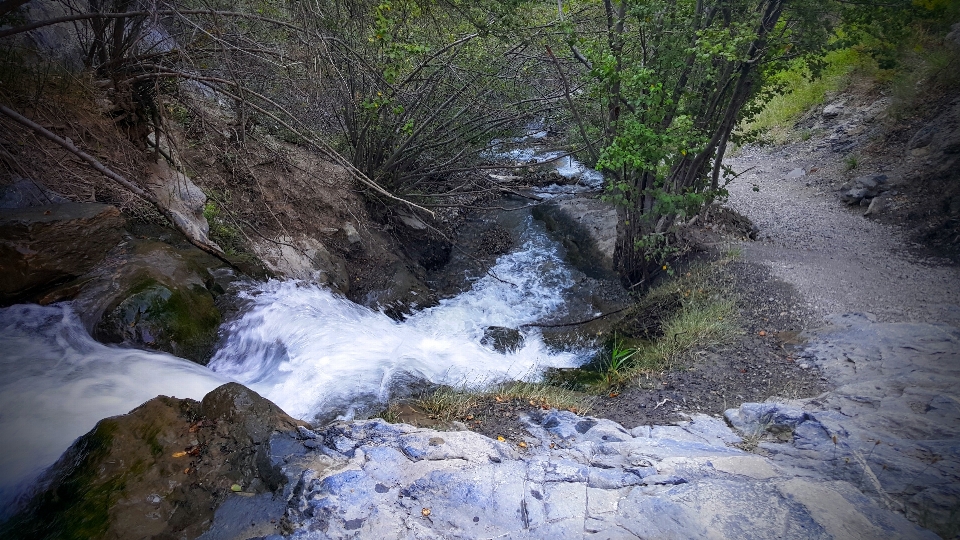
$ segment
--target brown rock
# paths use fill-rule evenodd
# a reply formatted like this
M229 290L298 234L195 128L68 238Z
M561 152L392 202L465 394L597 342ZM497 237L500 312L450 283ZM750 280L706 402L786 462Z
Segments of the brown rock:
M83 275L104 258L108 251L121 241L124 221L118 209L112 206L100 204L67 203L24 208L0 210L0 305L7 305L24 300L50 286Z
M125 415L104 419L91 431L77 440L45 475L39 492L22 511L0 526L0 538L195 538L209 528L216 508L240 486L243 493L275 491L281 487L284 476L269 461L269 440L275 431L293 431L300 423L253 391L231 382L212 391L201 401L158 396Z

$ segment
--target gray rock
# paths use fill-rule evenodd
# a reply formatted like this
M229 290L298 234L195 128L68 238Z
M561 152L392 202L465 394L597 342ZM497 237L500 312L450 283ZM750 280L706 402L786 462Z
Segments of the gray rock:
M945 42L950 45L954 47L960 47L960 23L955 23L951 26L951 30L945 37Z
M426 224L416 216L405 214L398 214L398 218L401 223L411 229L418 231L424 231L428 228Z
M207 199L205 193L184 174L174 169L165 161L161 160L151 165L148 171L148 176L145 183L148 190L152 191L157 198L160 204L168 210L179 229L190 237L193 241L211 248L219 252L223 252L221 248L209 238L209 225L204 214L205 203Z
M525 340L523 335L516 329L497 326L489 326L484 331L484 335L481 341L482 344L492 348L497 351L504 354L514 352L522 347Z
M253 250L270 271L277 275L294 279L309 280L328 285L343 293L348 293L350 284L345 259L330 252L319 240L306 236L294 236L280 235L274 242L256 238L251 245Z
M804 407L808 418L794 428L792 444L761 443L762 448L771 454L774 463L799 473L850 482L877 500L882 506L900 511L949 538L955 525L955 508L960 496L960 444L960 409L953 394L960 383L960 329L946 325L877 323L861 313L831 317L832 325L811 333L807 352L838 388Z
M858 177L853 180L853 186L866 189L871 192L878 189L883 184L887 181L887 176L882 174L878 174L874 175L867 175Z
M872 199L869 206L863 216L873 216L877 215L883 211L888 205L888 197L884 196L879 196Z
M939 131L938 127L933 124L928 124L917 131L907 144L907 148L911 150L926 147L931 143Z
M841 193L840 197L842 201L849 205L855 205L860 203L863 199L869 195L869 190L862 188L853 188L849 190Z
M297 431L301 438L306 439L317 439L318 435L313 431L303 426L298 426Z
M0 305L13 303L31 296L52 285L81 276L97 265L122 238L124 220L116 207L100 204L65 203L16 209L0 209Z
M750 435L762 433L766 431L774 432L787 431L793 431L800 425L811 418L809 414L797 407L778 403L746 403L735 409L730 409L723 413L725 417L735 429Z
M796 168L787 173L785 178L789 180L794 179L802 178L806 175L806 171L802 168Z
M351 439L356 446L354 457L306 470L287 461L288 509L286 516L291 539L377 537L410 536L420 538L508 538L667 537L686 538L707 537L709 531L728 538L848 538L881 533L904 538L935 538L929 533L864 497L849 482L800 479L784 473L765 458L729 447L722 441L737 439L721 421L702 415L679 425L634 430L633 434L609 420L585 418L568 412L550 411L539 417L525 417L523 421L539 442L521 455L506 445L471 432L437 432L373 420L338 426L331 432ZM769 408L758 404L749 410L780 423L817 426L794 408L785 406ZM429 441L440 438L444 443L431 445Z
M29 179L18 178L14 183L0 187L0 209L13 209L52 204L61 204L70 202L68 199Z
M822 112L822 116L827 119L837 118L844 110L844 105L841 103L834 103L828 105L824 108Z
M348 242L352 245L359 245L362 239L357 230L353 224L349 222L344 222L342 229Z

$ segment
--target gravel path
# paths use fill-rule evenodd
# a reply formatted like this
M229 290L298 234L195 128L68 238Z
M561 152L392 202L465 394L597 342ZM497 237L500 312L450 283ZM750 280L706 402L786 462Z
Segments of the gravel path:
M814 314L823 317L832 313L868 312L884 322L942 322L960 326L960 269L928 260L920 260L904 248L909 245L900 229L864 218L862 207L847 208L834 194L833 187L843 178L838 155L800 145L778 149L748 148L727 162L737 173L750 169L731 184L729 206L752 220L760 230L757 242L744 243L746 260L767 264L777 277L795 286ZM815 170L812 174L800 176L796 169Z

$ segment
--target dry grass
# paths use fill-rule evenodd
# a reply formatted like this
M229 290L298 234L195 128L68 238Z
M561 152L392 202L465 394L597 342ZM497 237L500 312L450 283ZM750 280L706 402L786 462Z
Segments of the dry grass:
M415 400L413 405L431 418L445 424L464 417L480 406L485 399L501 403L520 401L533 407L544 409L570 410L579 414L588 414L594 398L586 394L546 384L517 381L512 381L477 390L464 387L442 386L432 393ZM379 416L387 420L397 417L397 408L389 408Z

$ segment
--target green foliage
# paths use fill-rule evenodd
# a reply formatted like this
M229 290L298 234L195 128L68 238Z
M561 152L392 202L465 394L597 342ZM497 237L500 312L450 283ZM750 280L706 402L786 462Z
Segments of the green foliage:
M572 18L563 24L567 45L590 69L580 77L587 89L579 95L579 109L587 112L582 121L589 123L588 137L596 137L600 144L592 159L608 178L607 198L622 207L615 260L625 285L648 284L663 265L663 235L672 235L672 224L679 218L694 214L705 203L721 195L721 159L736 122L761 110L757 99L777 85L773 76L795 58L808 59L826 45L830 20L822 5L806 1L785 3L775 0L757 3L745 1L661 0L621 0L601 3L585 1L571 3Z
M741 133L748 136L760 136L771 142L786 142L790 131L796 121L811 108L824 102L825 96L829 93L843 90L851 81L854 73L870 73L875 69L869 57L856 47L849 47L828 52L816 74L808 62L798 59L790 62L785 70L773 74L770 78L771 84L778 88L782 93L771 96L761 111L748 122L740 126ZM810 138L811 133L807 132L800 135L806 140Z
M524 19L526 1L432 2L417 0L381 0L344 3L328 0L309 13L315 25L332 37L325 45L322 77L326 94L337 98L337 125L344 152L356 167L389 188L402 193L424 191L423 183L452 169L462 169L479 160L492 139L503 136L523 124L535 101L524 103L535 87L533 61L517 48L518 39L512 32Z
M622 380L622 373L627 367L629 362L637 353L637 349L626 345L622 339L618 338L615 333L613 341L610 346L609 358L604 367L607 386L612 386L618 383Z
M211 197L204 205L203 214L209 225L209 237L220 246L226 254L232 257L241 259L249 257L245 247L245 238L239 228L231 223L221 212L220 206ZM225 195L217 198L223 199Z
M844 162L846 170L849 171L853 170L857 168L859 164L859 158L855 155L851 154L844 159Z

